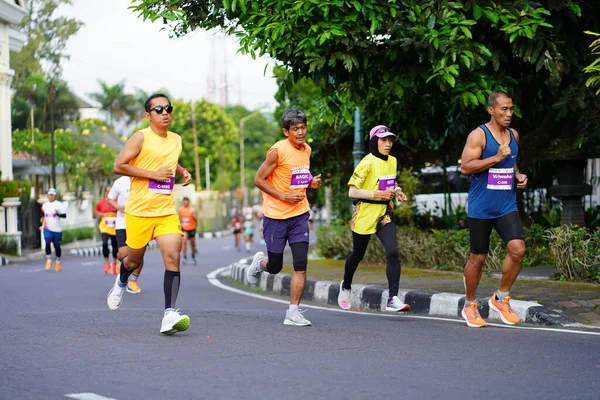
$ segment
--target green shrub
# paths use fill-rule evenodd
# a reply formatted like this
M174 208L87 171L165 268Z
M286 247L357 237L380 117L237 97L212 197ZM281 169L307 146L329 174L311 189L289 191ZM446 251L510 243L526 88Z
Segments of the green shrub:
M8 236L2 235L0 235L0 254L14 255L14 256L18 255L18 245L14 238Z
M31 188L32 186L30 182L22 181L0 181L0 205L5 197L19 197L22 205L26 205L29 201L31 196Z
M83 228L78 228L66 230L63 231L62 243L65 244L73 242L75 240L81 240L90 239L94 237L94 233L95 227L81 227Z
M600 270L598 267L600 263L600 232L597 230L591 232L586 228L579 227L575 225L566 225L548 230L546 234L550 244L549 245L550 254L554 257L555 264L562 277L567 280L579 280L600 282Z
M427 268L456 271L462 271L468 259L470 252L469 231L465 229L461 230L424 230L402 226L397 228L397 241L400 258L404 266L411 268ZM346 225L329 225L319 227L317 233L317 250L320 255L326 258L345 259L352 250L352 237L350 228ZM541 227L535 226L525 230L526 244L528 248L524 260L524 266L553 265L554 261L548 250L548 240L544 235L544 231ZM490 240L490 248L487 259L484 265L484 270L500 270L506 254L505 245L497 233L493 230ZM383 248L378 239L374 235L369 244L363 262L372 263L385 263L385 254Z

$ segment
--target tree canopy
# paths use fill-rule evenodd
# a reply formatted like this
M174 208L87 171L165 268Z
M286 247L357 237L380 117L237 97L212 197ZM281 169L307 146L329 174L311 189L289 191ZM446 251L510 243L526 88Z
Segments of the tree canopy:
M284 1L280 0L218 0L213 1L181 0L135 0L132 8L144 18L168 24L174 34L179 35L198 29L220 28L240 37L240 50L253 56L268 55L276 59L286 70L285 81L292 82L308 77L322 89L325 102L320 117L330 124L351 123L352 112L356 106L365 114L366 127L384 121L418 148L437 150L443 157L448 142L458 138L462 141L468 132L487 118L485 113L486 99L492 90L503 89L513 94L518 108L514 124L521 133L524 143L523 164L527 165L541 150L556 147L562 141L569 150L587 148L598 141L598 102L584 86L583 68L586 64L588 40L583 30L597 30L600 23L599 5L595 2L572 0L541 0L537 2L524 0L489 1L485 0L409 0L405 1L353 0ZM459 154L454 154L448 159L457 160Z

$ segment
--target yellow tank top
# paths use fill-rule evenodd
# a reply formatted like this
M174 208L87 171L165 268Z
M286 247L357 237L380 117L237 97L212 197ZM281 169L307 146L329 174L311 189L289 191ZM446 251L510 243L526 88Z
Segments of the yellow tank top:
M375 191L380 190L384 190L396 187L396 175L397 161L395 157L389 156L387 162L371 154L367 154L360 162L355 169L348 183L349 186L354 186L359 189ZM386 204L377 204L361 202L355 207L353 216L351 230L359 234L372 234L376 232L378 221L384 216L387 207ZM379 198L375 198L372 200L384 200Z
M289 193L298 192L305 193L312 177L310 174L310 161L311 149L308 144L304 144L303 149L297 149L291 145L286 138L276 143L268 150L267 154L274 150L278 151L278 164L266 181L278 191L282 193ZM308 211L310 207L306 197L299 204L294 204L282 201L268 194L263 192L263 214L269 218L276 219L285 219L294 217L302 214Z
M174 176L168 181L158 181L135 177L131 177L131 185L129 198L125 206L125 213L142 217L156 217L177 214L173 196ZM167 137L162 137L155 133L149 127L142 130L144 139L141 151L129 164L138 168L151 171L155 171L164 166L170 166L175 175L179 157L182 151L181 137L173 132L167 132Z

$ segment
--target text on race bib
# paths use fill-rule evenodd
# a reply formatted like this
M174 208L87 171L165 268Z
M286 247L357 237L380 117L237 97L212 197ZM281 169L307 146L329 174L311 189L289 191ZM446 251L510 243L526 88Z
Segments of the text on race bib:
M490 168L488 172L488 178L487 189L494 190L512 190L513 184L514 172L513 168Z
M115 228L116 226L116 218L112 217L109 217L105 218L105 226L108 228Z
M310 169L293 169L291 179L290 185L290 189L300 189L308 187L313 178L309 170Z
M58 213L54 212L52 213L44 213L44 216L47 217L57 217L58 215Z
M381 176L379 179L378 191L384 191L390 189L394 189L396 186L396 176L394 175L390 175L386 176Z
M175 177L171 177L169 180L161 181L149 179L148 184L148 191L152 193L161 194L171 194L173 190L174 186Z

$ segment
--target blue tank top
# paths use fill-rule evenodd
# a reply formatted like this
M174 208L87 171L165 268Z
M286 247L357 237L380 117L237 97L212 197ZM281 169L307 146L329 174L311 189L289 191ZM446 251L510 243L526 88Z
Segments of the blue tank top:
M493 166L489 169L476 174L472 175L468 197L468 217L479 219L489 219L498 218L515 211L518 211L516 201L516 180L514 176L514 168L519 151L517 142L511 129L509 127L510 141L509 146L512 154ZM485 145L480 159L485 159L497 155L500 144L496 140L486 125L479 126L485 132Z

